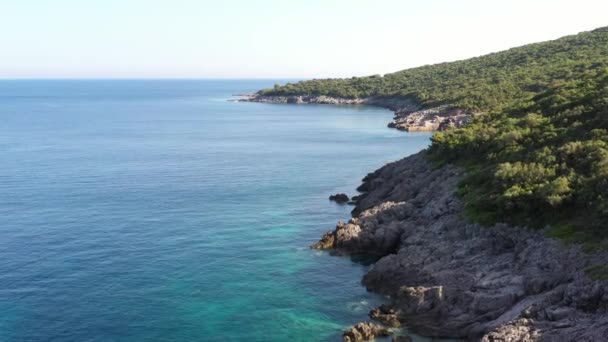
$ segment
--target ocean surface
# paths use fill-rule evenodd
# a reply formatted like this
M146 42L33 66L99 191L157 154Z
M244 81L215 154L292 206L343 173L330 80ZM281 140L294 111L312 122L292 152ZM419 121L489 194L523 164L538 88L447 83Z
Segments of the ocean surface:
M317 105L282 105L230 102L231 95L269 87L280 80L219 81L90 81L4 81L0 83L0 341L338 341L343 328L367 317L368 310L383 299L366 291L359 283L368 266L307 248L339 220L348 220L351 207L329 203L327 196L341 191L353 195L363 176L386 163L419 151L429 144L429 134L409 134L386 128L393 113L378 108Z

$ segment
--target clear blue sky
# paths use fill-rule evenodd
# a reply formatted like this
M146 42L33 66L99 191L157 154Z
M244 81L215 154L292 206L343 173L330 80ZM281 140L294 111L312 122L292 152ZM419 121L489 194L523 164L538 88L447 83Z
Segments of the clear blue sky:
M163 77L188 78L339 77L383 73L420 65L466 58L532 42L540 41L608 25L608 0L500 0L373 0L308 0L304 1L270 0L0 0L0 78L154 78Z

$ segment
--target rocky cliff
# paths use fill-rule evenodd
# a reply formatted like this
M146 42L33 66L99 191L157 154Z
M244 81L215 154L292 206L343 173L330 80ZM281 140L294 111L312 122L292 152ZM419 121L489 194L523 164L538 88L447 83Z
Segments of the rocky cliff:
M377 255L379 259L363 279L363 283L369 290L390 296L391 304L372 311L371 317L391 326L404 325L423 335L486 341L608 341L608 291L605 282L588 278L585 270L604 267L607 256L586 254L576 245L565 246L562 242L545 237L542 233L500 224L488 228L469 223L461 218L462 206L455 192L464 170L451 165L433 169L423 152L389 164L366 176L360 190L365 193L359 197L351 221L337 224L336 229L328 233L312 248L333 249L342 253L364 253Z
M325 96L264 96L255 94L246 94L238 101L272 103L289 103L300 104L307 103L326 104L349 105L372 105L390 109L395 112L392 122L387 125L390 127L405 131L439 131L453 126L458 127L468 123L474 112L445 106L441 106L432 108L422 108L411 100L400 98L374 97L359 99L336 98Z

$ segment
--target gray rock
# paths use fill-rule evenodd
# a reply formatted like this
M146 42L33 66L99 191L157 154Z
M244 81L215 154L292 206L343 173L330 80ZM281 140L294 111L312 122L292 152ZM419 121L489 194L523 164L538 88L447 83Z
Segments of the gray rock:
M366 176L362 188L367 192L358 198L352 220L340 224L320 242L342 253L360 253L375 254L381 257L365 275L362 282L368 289L391 297L391 313L380 310L369 314L385 324L396 325L394 321L407 322L408 327L421 334L488 341L608 341L608 289L605 283L590 279L583 271L592 265L604 265L608 259L606 254L584 254L579 246L562 244L537 232L501 224L485 227L465 222L461 217L462 203L454 194L464 170L451 165L433 169L426 159L424 151L396 162L390 163Z
M337 203L342 204L349 202L349 198L346 194L342 193L337 193L339 194L331 195L329 196L329 200Z
M453 127L460 127L467 124L473 115L473 112L458 109L447 106L441 106L433 108L411 110L411 108L401 108L395 112L395 116L389 127L407 131L441 131Z
M317 249L321 250L334 248L335 246L335 236L334 232L328 230L318 242L311 245L312 250L313 249Z

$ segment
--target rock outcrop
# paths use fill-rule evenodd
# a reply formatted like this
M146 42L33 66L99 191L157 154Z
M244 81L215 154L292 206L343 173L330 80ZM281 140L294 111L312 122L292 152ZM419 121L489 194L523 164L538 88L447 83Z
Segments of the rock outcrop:
M373 323L367 322L360 322L351 328L345 331L343 335L343 342L357 342L368 341L372 340L377 337L389 336L389 331L385 328L379 325Z
M342 204L349 202L350 199L349 198L346 194L342 193L337 193L339 194L331 195L329 196L329 200L337 203Z
M468 123L473 115L472 111L467 111L447 106L440 106L433 108L422 108L414 102L410 100L402 98L373 97L367 98L357 98L353 99L324 96L301 95L287 96L265 96L256 93L252 94L241 94L242 98L237 101L272 103L287 103L302 104L306 103L321 104L348 105L371 105L386 108L393 110L395 114L392 122L387 126L401 130L414 132L419 131L440 131L452 127L459 127Z
M441 106L433 108L417 110L412 110L408 108L401 108L395 111L395 115L393 121L387 125L388 127L410 132L419 131L441 131L451 127L460 127L467 124L473 116L472 112L446 106Z
M379 307L371 310L369 316L373 319L391 327L400 327L402 324L399 318L395 309L387 305L382 305Z
M366 253L381 257L364 277L362 282L369 290L389 296L391 304L372 311L370 316L387 325L403 324L417 333L427 336L461 338L484 341L608 341L608 289L605 283L588 277L584 270L606 264L606 255L585 255L577 245L565 245L559 241L545 237L542 233L500 224L487 228L462 220L462 203L454 194L465 171L452 165L435 168L427 161L423 152L389 164L366 176L360 189L366 192L358 197L351 221L338 223L334 230L327 233L315 248L331 248L343 253Z

